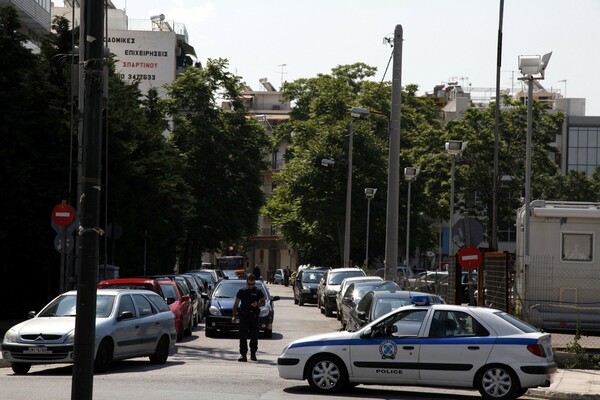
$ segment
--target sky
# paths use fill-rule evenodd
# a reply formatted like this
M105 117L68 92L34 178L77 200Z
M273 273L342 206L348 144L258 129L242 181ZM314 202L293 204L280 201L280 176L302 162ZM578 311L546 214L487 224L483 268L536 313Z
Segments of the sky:
M229 69L255 90L262 90L258 79L267 78L278 89L283 82L330 73L335 66L362 62L377 68L376 81L391 80L391 64L384 77L393 50L383 39L392 38L396 25L401 25L403 32L402 57L402 85L418 84L420 94L433 92L434 86L454 81L465 87L478 88L489 98L495 91L500 0L199 0L112 0L117 8L125 9L130 19L149 19L152 15L164 14L167 20L185 24L189 35L189 42L195 49L199 61L205 66L207 59L225 58L229 60ZM553 51L542 85L548 90L558 91L565 97L586 99L586 116L600 116L600 0L504 0L503 37L500 87L504 89L521 90L518 55L541 55Z

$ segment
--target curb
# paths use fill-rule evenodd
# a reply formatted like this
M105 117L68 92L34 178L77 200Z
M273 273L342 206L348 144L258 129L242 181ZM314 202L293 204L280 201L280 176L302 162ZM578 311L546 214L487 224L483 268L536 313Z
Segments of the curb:
M523 397L528 397L544 399L549 400L598 400L598 394L588 394L563 392L559 392L543 389L529 389L527 393Z

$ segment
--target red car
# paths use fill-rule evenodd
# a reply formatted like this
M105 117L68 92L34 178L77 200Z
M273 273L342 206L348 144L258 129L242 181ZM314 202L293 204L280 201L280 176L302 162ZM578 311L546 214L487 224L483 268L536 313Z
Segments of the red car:
M177 334L177 341L181 341L184 336L191 336L194 323L193 312L189 295L184 295L184 290L177 281L168 279L159 279L157 281L164 295L164 297L175 315L176 328Z
M174 282L169 279L164 280L160 280L149 278L119 278L115 279L101 281L97 286L98 289L109 288L143 289L152 291L158 294L165 299L171 310L175 315L177 336L177 340L181 341L185 335L190 336L193 328L193 323L191 301L189 295L184 295L185 291L179 286L179 283Z

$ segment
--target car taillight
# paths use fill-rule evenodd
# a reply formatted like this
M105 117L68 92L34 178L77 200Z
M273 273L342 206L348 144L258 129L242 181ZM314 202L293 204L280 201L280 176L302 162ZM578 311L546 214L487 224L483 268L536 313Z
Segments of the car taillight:
M539 344L533 344L527 345L527 347L528 351L535 355L539 357L546 357L546 353L544 349L543 345L538 343Z

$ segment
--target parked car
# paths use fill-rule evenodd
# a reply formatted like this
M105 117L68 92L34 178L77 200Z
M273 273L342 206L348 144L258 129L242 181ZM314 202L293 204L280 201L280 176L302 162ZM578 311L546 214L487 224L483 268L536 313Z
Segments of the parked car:
M197 288L192 281L192 278L184 275L159 275L155 276L152 276L152 278L159 279L168 279L175 280L181 284L181 286L184 290L184 294L189 296L192 310L193 318L193 326L197 326L201 318L199 314L202 310L203 300L201 297L201 293L199 293Z
M171 279L159 279L158 282L165 297L166 301L175 317L175 321L177 337L177 341L183 340L184 336L191 336L193 328L193 314L189 295L185 294L185 290L179 282Z
M106 372L113 361L129 358L149 356L153 364L165 364L169 355L175 352L176 334L174 316L163 298L151 291L134 289L104 289L97 292L96 303L96 323L94 357L94 369L98 372ZM69 291L55 298L38 313L30 312L30 319L14 326L6 332L2 344L2 357L9 361L15 374L26 374L34 364L74 363L74 337L76 309L76 291Z
M372 291L366 294L358 303L356 307L350 310L347 314L345 329L351 331L356 331L360 329L364 326L386 314L398 308L412 304L412 299L415 295L419 297L428 296L430 304L445 304L444 300L438 295L420 292L399 290L393 290L391 291Z
M337 293L336 298L336 307L337 311L336 315L338 320L341 321L343 320L342 313L343 313L342 306L342 298L346 291L349 285L355 282L361 281L372 282L382 282L383 278L376 276L355 276L353 277L345 278L340 285L340 289Z
M336 332L299 339L287 344L277 361L279 374L282 379L306 380L315 391L327 393L337 392L351 385L364 384L467 388L477 388L485 400L506 400L520 398L529 388L550 386L558 367L553 358L551 336L502 311L489 308L439 304L429 305L426 299L414 296L413 305L401 307L368 324L356 332Z
M195 318L194 327L204 320L204 314L206 303L204 299L203 299L201 295L206 292L205 285L204 281L197 275L189 273L181 274L181 275L188 278L192 284L194 292L197 294L198 308Z
M205 333L206 337L212 337L216 335L217 331L235 331L239 330L239 323L232 323L232 312L234 300L239 289L246 286L246 280L237 279L235 280L224 280L219 283L213 292L209 299L208 308L206 314ZM279 296L271 296L265 284L261 281L256 280L256 287L262 291L265 296L265 306L260 308L259 319L259 330L263 332L265 338L271 338L272 334L274 314L274 302L280 299Z
M143 278L117 278L115 279L104 280L98 283L97 289L107 289L111 288L116 289L131 289L150 290L158 294L162 297L166 299L158 283L155 279Z
M400 287L395 282L385 281L360 281L356 282L352 282L347 288L346 291L342 297L341 306L338 310L338 314L342 315L340 322L341 322L342 328L345 328L348 320L348 316L351 310L355 308L363 297L370 291L381 291L400 290Z
M216 284L220 281L216 278L216 274L213 274L211 271L207 270L190 270L192 271L188 271L188 273L197 275L206 282L207 288L207 293L209 296L216 286Z
M294 298L294 303L301 306L307 303L317 304L317 287L322 277L327 269L309 268L304 268L299 271L294 282L293 288Z
M274 276L274 280L273 283L276 284L284 284L284 273L283 269L277 269L275 272Z
M397 275L396 282L404 289L408 289L410 280L415 278L416 275L410 266L404 265L397 265ZM375 275L380 277L385 278L385 268L380 268L376 270Z
M331 317L334 311L337 311L336 296L340 289L340 286L343 280L350 277L366 276L365 272L359 268L339 268L335 269L331 269L326 271L318 286L317 291L318 306L326 316Z

